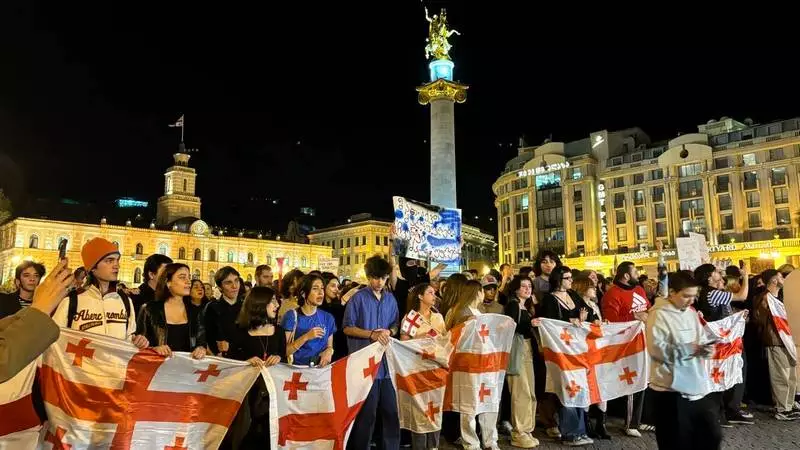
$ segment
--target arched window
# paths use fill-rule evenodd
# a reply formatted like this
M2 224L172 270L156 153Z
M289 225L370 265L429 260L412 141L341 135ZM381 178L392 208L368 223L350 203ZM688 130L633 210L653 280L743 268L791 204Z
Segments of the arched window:
M33 233L30 237L29 244L29 248L36 249L39 247L39 239L38 235L34 234Z
M138 284L142 282L142 269L138 267L135 269L134 276L134 283Z
M178 255L178 259L181 260L185 260L186 258L186 252L185 248L181 247L179 249Z
M306 256L302 256L301 259L301 266L304 267L308 267L307 261L307 257Z
M265 263L267 265L272 265L272 257L270 253L266 254Z
M196 269L194 270L193 279L199 279L201 278L201 274L199 269Z
M248 253L247 256L247 261L249 264L253 264L254 260L254 258L253 253Z
M214 249L210 249L209 252L209 261L216 261L216 253ZM212 278L213 280L213 275Z
M194 260L198 261L202 260L202 253L200 249L198 248L197 247L194 251Z
M143 253L143 246L141 243L137 243L136 246L136 252L135 250L136 255L142 255Z
M211 270L209 271L209 275L208 282L213 285L212 286L212 288L215 283L215 271Z
M62 241L67 240L69 239L67 238L69 237L61 235L63 236L59 236L57 240L57 244L56 248L59 248L61 245ZM68 242L67 246L68 250L70 246Z
M235 253L234 251L229 249L227 255L227 262L234 262L235 257Z
M121 251L120 245L118 241L112 241L112 243L117 249Z
M158 249L158 253L162 254L163 255L168 256L168 248L166 243L160 243Z
M247 281L252 283L252 274L247 274Z

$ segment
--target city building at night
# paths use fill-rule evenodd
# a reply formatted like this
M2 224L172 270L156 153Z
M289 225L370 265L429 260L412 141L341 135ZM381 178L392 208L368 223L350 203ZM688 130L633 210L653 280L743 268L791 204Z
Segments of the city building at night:
M329 247L333 253L333 257L339 257L339 276L364 281L365 279L363 267L366 259L376 254L387 258L391 255L390 234L392 222L374 219L368 214L361 214L352 217L344 224L317 230L309 235L310 243L314 245L321 245ZM463 223L462 232L464 240L464 245L462 249L462 268L451 268L451 272L469 268L484 271L494 266L496 262L496 244L492 236L475 227Z
M80 252L82 245L92 238L102 237L118 244L121 254L119 279L130 284L141 284L144 260L151 254L160 253L189 266L194 278L213 283L213 274L222 266L230 265L237 269L245 280L254 280L256 265L270 264L276 273L293 268L309 271L317 268L319 257L331 257L331 249L327 247L267 239L236 233L229 235L223 231L215 231L200 218L200 198L195 195L195 170L188 165L190 155L179 151L174 156L175 164L166 171L164 195L158 201L157 218L152 224L143 226L130 220L122 224L113 224L105 218L94 224L60 220L19 217L0 226L0 286L13 278L15 268L22 260L35 260L51 269L57 263L59 243L64 239L68 240L68 255L72 268L81 264ZM141 207L145 202L122 199L120 207Z
M749 120L741 122L725 117L698 126L697 133L684 134L668 141L654 142L639 128L611 131L597 131L582 139L569 142L546 142L539 146L522 146L492 186L498 217L499 261L519 266L530 264L539 250L549 249L564 257L567 265L609 272L615 263L630 260L651 273L656 269L655 242L659 240L666 244L665 254L671 269L678 268L674 240L694 232L706 235L712 260L743 260L753 273L786 263L800 264L800 118L755 125Z

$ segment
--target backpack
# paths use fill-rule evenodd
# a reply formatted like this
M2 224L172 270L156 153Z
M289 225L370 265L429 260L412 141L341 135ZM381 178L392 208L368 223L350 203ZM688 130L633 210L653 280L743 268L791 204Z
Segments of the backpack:
M70 291L68 296L69 300L66 328L71 328L73 323L74 317L77 313L78 303L78 295L77 290L74 289ZM131 306L130 301L127 295L122 292L116 292L121 297L126 312L126 316L130 319L131 310ZM126 333L128 330L128 322L126 322Z

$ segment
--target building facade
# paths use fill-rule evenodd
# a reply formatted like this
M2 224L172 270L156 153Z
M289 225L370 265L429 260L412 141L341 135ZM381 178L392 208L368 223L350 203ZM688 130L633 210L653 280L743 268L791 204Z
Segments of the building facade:
M331 257L331 247L227 235L219 231L215 235L207 223L199 218L201 200L195 194L195 171L188 167L189 155L184 153L174 154L175 164L165 174L165 195L159 199L156 223L147 228L133 226L130 220L125 226L107 224L104 218L99 224L91 224L39 219L17 218L0 226L0 286L13 279L15 267L23 260L32 260L43 263L49 269L57 263L59 243L64 239L68 240L68 256L73 268L81 264L80 250L83 244L94 237L102 237L118 244L121 254L119 279L130 284L141 284L144 260L151 254L160 253L189 266L194 278L213 283L213 275L221 267L229 265L237 269L245 280L254 280L256 265L269 264L276 272L297 268L306 271L318 268L319 258Z
M788 262L798 264L800 257L800 118L759 125L724 118L698 126L698 133L685 134L668 141L653 143L641 129L633 128L617 131L599 130L580 140L569 142L547 142L540 146L519 148L518 156L508 162L503 173L493 185L498 213L498 237L500 261L516 265L529 265L540 249L550 249L566 258L566 263L578 267L608 271L616 261L635 260L646 269L655 269L654 244L657 239L667 244L667 257L676 262L675 239L693 232L705 234L712 259L743 259L753 272Z
M392 222L373 219L362 215L360 220L355 215L347 224L317 230L308 235L311 245L321 245L331 249L335 258L339 258L339 276L364 281L365 277L363 267L367 258L377 254L387 259L391 254L390 233ZM474 268L481 270L493 267L496 261L496 244L491 235L483 232L477 228L467 225L462 225L462 232L464 239L464 246L462 250L462 268Z

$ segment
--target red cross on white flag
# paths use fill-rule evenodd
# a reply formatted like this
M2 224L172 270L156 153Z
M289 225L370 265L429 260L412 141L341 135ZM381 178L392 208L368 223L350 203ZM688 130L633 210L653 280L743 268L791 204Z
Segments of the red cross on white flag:
M584 407L640 391L646 388L648 380L648 361L645 342L644 324L638 321L604 324L599 326L586 323L579 327L565 322L548 319L541 319L540 329L547 369L546 391L556 393L565 407Z
M36 448L36 444L39 438L40 427L40 421L33 404L32 390L36 373L37 360L31 363L24 369L10 379L0 384L0 449L21 449Z
M176 352L168 359L158 356L151 350L139 350L129 343L105 336L62 329L59 340L45 352L40 373L41 389L48 417L48 427L41 432L41 442L57 448L110 448L114 449L215 448L220 444L244 397L258 376L258 371L246 363L212 357L196 360L186 353Z
M774 325L785 347L794 360L797 361L797 350L792 335L788 320L788 317L784 303L770 293L767 293L768 304Z
M404 318L401 324L401 331L407 334L412 337L415 337L418 330L422 324L423 318L421 314L416 311L411 310Z
M708 392L724 391L743 381L743 364L742 354L743 348L743 336L746 322L743 311L717 321L707 322L703 325L707 341L716 341L714 355L705 361L706 371L708 375Z

